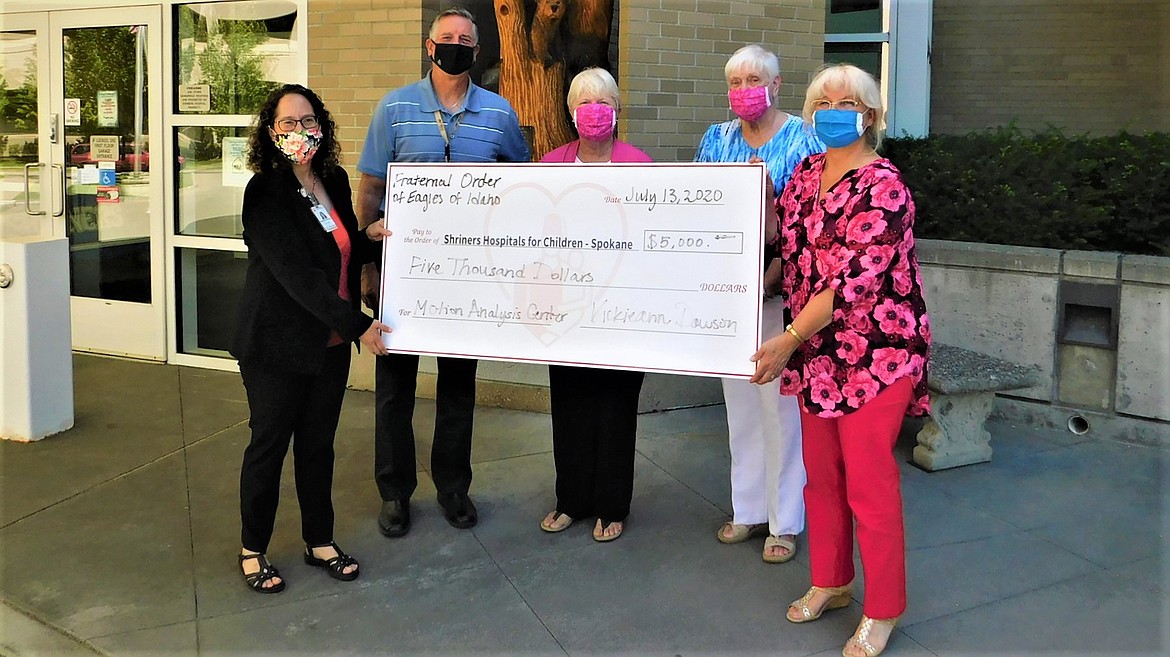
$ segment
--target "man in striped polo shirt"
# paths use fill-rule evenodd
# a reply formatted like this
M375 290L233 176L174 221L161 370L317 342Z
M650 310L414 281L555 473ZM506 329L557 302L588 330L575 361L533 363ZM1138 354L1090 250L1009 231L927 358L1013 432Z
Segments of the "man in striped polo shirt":
M363 229L380 218L386 187L386 170L389 162L527 162L531 156L514 111L505 99L472 83L469 72L478 52L478 31L471 14L461 7L443 10L432 23L424 46L432 63L431 72L420 81L387 93L375 108L357 168L361 174L358 190L359 218ZM375 479L383 502L378 520L380 532L389 537L402 537L410 530L410 498L417 485L413 416L418 364L417 355L393 354L376 358ZM477 523L477 512L468 494L472 476L470 460L477 360L438 357L435 430L431 458L431 473L446 520L455 528L470 528ZM363 297L370 308L377 308L378 272L368 265L363 280Z

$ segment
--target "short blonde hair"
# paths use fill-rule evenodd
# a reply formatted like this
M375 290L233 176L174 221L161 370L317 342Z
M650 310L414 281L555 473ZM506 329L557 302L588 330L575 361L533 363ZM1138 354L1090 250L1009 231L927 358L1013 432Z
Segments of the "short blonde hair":
M811 126L813 122L815 101L825 98L825 90L830 87L840 89L866 106L874 118L863 136L875 151L880 145L886 130L884 105L879 84L871 74L854 65L846 63L825 65L816 73L807 88L802 114L805 122Z
M750 44L735 51L725 65L725 79L729 79L735 73L747 72L761 74L765 74L769 83L780 74L780 63L777 55L758 44Z
M428 32L428 38L433 42L438 35L439 25L442 19L447 17L454 16L467 19L472 24L472 38L477 46L479 42L479 37L478 28L474 16L467 10L461 7L452 7L443 11L433 19Z
M603 68L591 67L583 70L574 77L568 89L566 103L571 112L577 100L584 96L609 96L614 102L615 110L620 108L621 103L619 90L616 82L610 73Z

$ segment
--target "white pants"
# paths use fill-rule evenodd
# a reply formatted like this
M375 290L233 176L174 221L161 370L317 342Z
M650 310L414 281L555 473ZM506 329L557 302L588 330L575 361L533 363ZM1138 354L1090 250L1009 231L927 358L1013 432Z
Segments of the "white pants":
M767 522L772 535L800 534L804 527L803 489L806 480L802 457L800 415L797 398L779 394L779 379L763 385L752 384L745 379L723 378L722 382L729 430L729 444L731 456L731 491L734 523L748 525ZM767 340L783 332L782 300L776 297L762 303L761 340Z

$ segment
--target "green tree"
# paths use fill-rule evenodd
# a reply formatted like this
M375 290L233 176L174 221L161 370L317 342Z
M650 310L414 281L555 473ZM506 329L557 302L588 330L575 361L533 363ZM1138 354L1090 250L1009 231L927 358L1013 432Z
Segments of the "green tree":
M65 73L65 98L82 98L80 134L107 133L115 129L97 126L97 91L116 91L118 100L118 133L129 134L133 124L135 105L135 65L137 26L115 26L109 27L66 29L64 41ZM148 116L147 95L142 93L143 116ZM144 78L143 93L150 82Z
M33 154L36 150L37 114L38 109L36 102L37 97L35 60L30 60L22 84L15 88L10 88L7 79L0 73L0 130L7 134L0 138L0 155L19 155L30 148ZM9 134L20 134L18 133L31 134L31 140L22 142L24 145L13 146L13 152L9 152Z
M9 91L7 101L8 107L5 116L11 119L11 124L17 131L37 132L37 62L31 58L26 64L24 79L20 87Z
M256 47L267 39L267 30L261 21L220 21L218 30L208 34L206 46L198 55L197 62L204 81L211 87L212 109L213 113L236 114L251 114L258 111L271 88L271 84L265 79L262 67L263 57L255 52Z
M0 117L7 119L8 117L7 111L9 91L8 88L7 81L1 70L0 73Z
M209 22L204 16L185 7L179 7L178 14L180 44L178 62L179 81L183 84L207 84L209 88L212 114L255 114L276 84L267 80L263 68L264 57L256 52L258 46L270 38L266 26L262 21L236 20L219 20ZM218 157L222 137L234 133L235 128L208 128L203 131L204 137L195 147L196 157Z

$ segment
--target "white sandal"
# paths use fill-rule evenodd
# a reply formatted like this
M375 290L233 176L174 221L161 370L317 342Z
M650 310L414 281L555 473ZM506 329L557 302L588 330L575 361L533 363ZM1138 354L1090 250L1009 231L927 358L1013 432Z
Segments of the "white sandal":
M575 520L566 514L555 510L542 519L540 526L543 531L550 533L556 533L566 530Z
M769 535L765 540L762 556L764 562L772 564L777 564L784 563L792 559L796 553L796 547L795 536L789 535ZM780 547L787 550L786 553L776 556L769 554L770 548Z
M717 537L719 541L725 544L734 544L743 542L766 534L769 526L765 523L751 525L737 524L729 520L721 526L717 533ZM731 529L730 537L727 535L726 530L730 527Z

